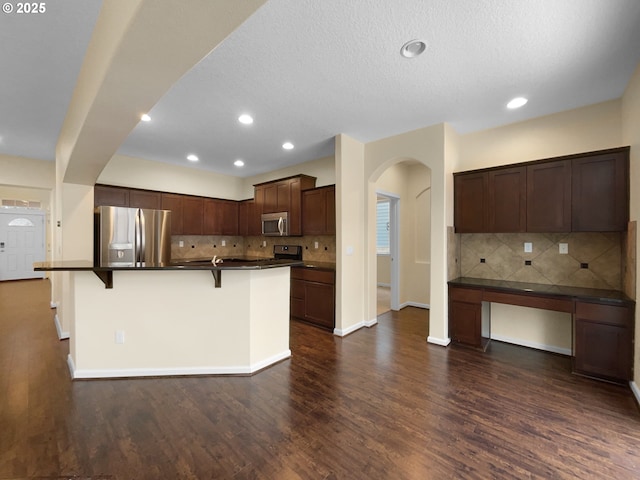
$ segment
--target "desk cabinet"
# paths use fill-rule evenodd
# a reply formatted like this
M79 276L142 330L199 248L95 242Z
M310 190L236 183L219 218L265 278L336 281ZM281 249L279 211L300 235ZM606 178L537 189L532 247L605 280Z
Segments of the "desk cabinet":
M575 329L573 365L575 373L616 381L632 379L632 348L633 326L633 309L625 306L606 305L581 301L575 301Z
M449 285L449 332L452 342L485 350L490 340L490 303L507 304L570 313L573 318L573 332L572 361L574 373L613 382L626 382L633 378L634 302L628 301L613 304L610 300L600 300L599 297L575 296L571 293L563 294L528 293L518 289L508 289L485 286L471 286Z

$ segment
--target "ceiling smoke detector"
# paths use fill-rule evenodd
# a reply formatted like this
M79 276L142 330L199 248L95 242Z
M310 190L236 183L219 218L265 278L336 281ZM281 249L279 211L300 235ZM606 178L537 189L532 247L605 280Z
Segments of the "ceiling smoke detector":
M426 43L422 41L418 40L411 40L403 45L400 51L401 55L406 58L413 58L418 56L422 54L426 49Z

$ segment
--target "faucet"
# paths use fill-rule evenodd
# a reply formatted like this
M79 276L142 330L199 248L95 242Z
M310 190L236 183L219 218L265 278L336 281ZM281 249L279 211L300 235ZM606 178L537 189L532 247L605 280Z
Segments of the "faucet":
M216 257L218 256L214 255L212 260L211 261L214 266L223 263L223 259L222 258L218 258Z

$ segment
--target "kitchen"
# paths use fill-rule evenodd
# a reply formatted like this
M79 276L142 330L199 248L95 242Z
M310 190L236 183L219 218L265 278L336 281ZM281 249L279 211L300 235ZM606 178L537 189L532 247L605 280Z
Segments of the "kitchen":
M334 155L302 163L299 168L283 167L247 178L241 178L166 164L162 165L140 158L113 152L126 135L122 133L117 141L97 136L82 145L92 144L91 153L82 149L60 160L58 174L44 161L3 158L4 171L17 172L3 181L7 184L49 189L56 192L50 202L52 226L60 221L60 227L51 226L52 256L55 260L91 258L92 244L82 232L89 232L95 183L236 200L250 199L253 184L301 173L316 177L318 186L335 184L337 226L335 252L337 268L336 285L336 333L343 335L375 323L375 260L372 218L375 202L374 184L386 169L406 159L412 159L430 168L432 185L430 285L428 299L431 316L429 341L441 345L448 343L446 282L453 268L449 268L453 219L451 173L461 170L633 144L633 83L629 83L627 98L613 100L474 133L459 134L449 124L437 124L370 142L360 142L346 135L335 136ZM78 139L78 124L71 113L59 141L60 154L72 151ZM52 300L58 307L62 332L69 331L64 312L66 279L60 278L54 284ZM116 85L104 85L102 91L96 82L86 75L81 78L99 95L109 96L118 91ZM122 68L123 79L135 74L119 64L117 56L110 68L116 73ZM177 42L174 50L196 51L198 46ZM152 85L156 89L166 88L171 81L158 78ZM79 105L77 99L71 104L71 112L91 107ZM92 116L107 121L95 103ZM123 124L122 118L108 120L114 125ZM158 47L157 54L166 57L166 50ZM177 255L186 251L177 242ZM185 237L184 245L197 245ZM105 33L106 45L114 41ZM635 204L632 196L632 219ZM147 84L139 88L150 91ZM87 155L95 160L86 162Z

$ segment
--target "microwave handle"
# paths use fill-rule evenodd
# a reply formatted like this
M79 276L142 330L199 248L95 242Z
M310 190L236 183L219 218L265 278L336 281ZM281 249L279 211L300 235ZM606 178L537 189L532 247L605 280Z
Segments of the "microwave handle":
M279 217L278 224L278 229L280 236L283 236L284 232L284 224L283 217Z

